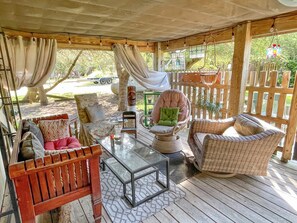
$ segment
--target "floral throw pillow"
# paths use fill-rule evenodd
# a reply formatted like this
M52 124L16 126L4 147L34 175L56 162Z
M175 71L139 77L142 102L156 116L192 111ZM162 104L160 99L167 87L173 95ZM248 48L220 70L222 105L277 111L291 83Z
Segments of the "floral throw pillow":
M69 126L68 119L60 119L56 120L40 120L38 124L39 124L39 128L41 129L45 142L54 141L60 139L65 138L70 136L69 131Z

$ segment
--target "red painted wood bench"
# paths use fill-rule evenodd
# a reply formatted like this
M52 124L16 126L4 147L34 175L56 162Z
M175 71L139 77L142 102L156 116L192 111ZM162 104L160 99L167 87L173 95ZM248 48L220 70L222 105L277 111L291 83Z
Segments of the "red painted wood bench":
M35 216L58 207L75 200L90 194L93 208L95 222L101 222L101 210L102 206L99 168L99 161L102 151L99 145L95 145L78 149L66 151L59 153L47 155L43 158L29 160L22 162L18 162L18 156L22 132L22 126L23 122L21 121L16 137L9 167L9 174L14 183L20 212L23 223L31 223L35 222ZM59 116L50 116L49 119L66 118Z

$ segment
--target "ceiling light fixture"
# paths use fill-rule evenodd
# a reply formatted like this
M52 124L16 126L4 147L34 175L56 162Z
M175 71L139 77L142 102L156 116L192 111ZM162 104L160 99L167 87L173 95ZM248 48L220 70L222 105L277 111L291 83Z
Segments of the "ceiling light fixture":
M297 0L278 0L280 3L288 7L297 7Z

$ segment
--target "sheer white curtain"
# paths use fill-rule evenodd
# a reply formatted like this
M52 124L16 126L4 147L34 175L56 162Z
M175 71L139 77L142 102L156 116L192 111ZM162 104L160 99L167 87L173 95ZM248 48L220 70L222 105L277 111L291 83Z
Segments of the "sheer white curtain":
M146 64L137 47L138 46L126 46L119 44L114 44L113 49L115 56L118 61L129 74L141 85L146 88L157 91L163 91L170 88L170 85L167 74L166 72L161 72L153 71L149 70Z
M7 39L8 48L10 59L9 57L12 67L12 71L14 79L16 86L16 90L23 86L32 87L38 87L44 84L51 74L54 68L56 62L57 44L56 40L52 39L47 39L37 38L39 39L33 37L28 40L24 40L22 36L20 36L11 39ZM0 35L0 44L2 44L2 49L6 49L5 48L2 34ZM4 57L7 65L7 58L6 51L4 50ZM13 84L10 84L11 89Z

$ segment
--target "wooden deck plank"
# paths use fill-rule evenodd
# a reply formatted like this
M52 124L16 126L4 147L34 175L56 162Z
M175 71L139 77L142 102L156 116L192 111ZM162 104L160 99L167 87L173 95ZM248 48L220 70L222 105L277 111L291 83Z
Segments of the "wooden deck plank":
M221 193L226 195L252 210L256 213L260 215L264 218L272 222L278 223L279 222L283 222L286 220L278 215L255 202L252 198L246 197L238 191L235 190L223 184L221 184L221 180L220 179L216 179L209 177L203 179L203 182L205 182L210 185L214 188L221 192Z
M260 189L261 190L265 191L273 195L276 194L278 194L278 196L284 198L297 200L297 196L295 192L291 190L283 190L286 188L282 187L279 187L281 186L273 183L272 183L269 185L261 181L259 181L254 178L246 176L238 175L239 176L235 176L239 179ZM293 193L289 193L292 192L293 192ZM269 180L268 182L270 182Z
M193 217L189 215L188 216L186 212L174 203L169 206L165 208L166 211L176 219L177 219L178 222L182 222L193 223L198 222L196 221L192 218Z
M181 183L181 185L183 185L188 189L189 189L194 193L201 199L208 204L218 211L220 210L224 210L223 214L228 218L233 221L236 222L252 222L249 220L244 216L237 212L233 209L228 206L220 200L220 197L215 197L210 194L209 194L200 188L195 184L192 183L194 182L190 179L185 182Z
M141 222L146 223L160 223L160 221L154 216L152 216L147 219Z
M208 183L203 182L203 178L198 177L190 179L189 181L196 185L196 186L200 188L211 196L213 196L217 198L223 203L227 206L231 208L239 214L239 217L244 216L245 218L250 220L254 222L271 222L256 213L252 210L243 205L235 199L232 198L220 192L217 188L213 188L212 185L206 184Z
M265 177L255 176L247 176L250 178L255 181L261 182L262 184L266 185L274 190L279 190L286 193L290 194L292 196L297 198L297 194L295 190L289 186L286 185L282 183L278 183L280 182L273 179L269 179Z
M200 198L199 193L197 194L193 188L190 188L186 185L193 185L187 181L185 181L185 182L179 185L179 186L182 190L186 192L186 196L185 199L187 200L198 209L214 221L217 222L226 223L233 222L232 220L228 218L219 210L217 210Z
M162 223L177 223L176 219L172 216L165 210L161 210L161 211L157 213L154 215L156 218L157 219Z
M265 207L269 208L269 210L284 219L282 219L283 222L286 218L288 222L289 221L293 222L296 221L297 217L297 216L277 205L270 202L264 198L252 192L251 192L245 188L241 187L234 183L229 179L228 180L224 179L220 179L220 182L228 187L233 189L234 191L238 191L240 194L249 199L253 199L252 200L260 205L265 208ZM281 219L278 221L281 222Z
M238 178L232 178L230 181L235 184L242 188L243 188L255 194L260 197L261 197L270 202L280 207L287 212L287 211L294 215L296 220L297 218L297 199L293 197L278 193L269 193L262 189L261 189ZM287 215L282 215L285 216Z
M203 222L207 223L214 222L214 221L198 209L188 201L184 198L176 202L176 205L180 207L183 210L190 216L194 219L198 220L199 222Z

